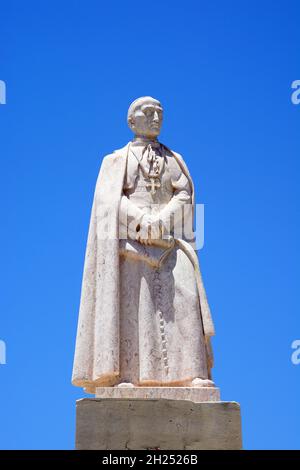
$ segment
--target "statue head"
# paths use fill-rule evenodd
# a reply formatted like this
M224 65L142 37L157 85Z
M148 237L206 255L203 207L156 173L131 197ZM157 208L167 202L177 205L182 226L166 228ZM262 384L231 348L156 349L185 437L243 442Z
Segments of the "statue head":
M149 96L145 96L137 99L131 104L128 110L127 121L130 128L134 133L137 136L149 138L155 138L159 135L162 123L163 114L163 110L162 106L159 101Z

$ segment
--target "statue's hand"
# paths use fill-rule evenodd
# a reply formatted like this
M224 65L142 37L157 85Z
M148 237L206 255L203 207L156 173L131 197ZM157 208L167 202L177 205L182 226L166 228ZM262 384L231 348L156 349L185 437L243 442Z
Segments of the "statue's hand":
M163 235L162 225L159 218L153 216L149 214L145 214L138 228L136 239L142 244L149 245L153 244L157 240L161 239Z
M151 222L150 231L151 239L152 241L159 240L162 238L163 234L163 228L160 220L159 217L151 216Z

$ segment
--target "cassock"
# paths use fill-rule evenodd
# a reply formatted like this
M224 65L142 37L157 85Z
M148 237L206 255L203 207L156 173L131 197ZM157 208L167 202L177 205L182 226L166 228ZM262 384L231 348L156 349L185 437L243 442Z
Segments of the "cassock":
M189 385L194 378L209 378L212 361L209 338L215 333L201 276L198 259L193 247L193 230L192 223L194 203L194 191L192 179L181 156L157 142L147 145L142 142L131 142L123 148L104 158L97 181L92 211L86 252L74 363L72 384L84 387L87 392L94 393L96 387L111 386L123 382L144 386L172 386ZM145 245L135 240L145 214L159 215L164 231L164 240L153 245ZM186 215L186 231L182 225L182 213Z

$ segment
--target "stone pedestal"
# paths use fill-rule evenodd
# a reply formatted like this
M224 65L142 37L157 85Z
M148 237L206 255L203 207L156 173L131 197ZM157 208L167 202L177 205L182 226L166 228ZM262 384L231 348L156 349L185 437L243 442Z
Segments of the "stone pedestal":
M215 401L198 403L189 400L154 398L143 399L139 398L85 398L77 401L76 436L76 449L80 450L89 449L119 450L126 449L138 450L143 449L181 450L214 449L242 449L240 410L239 404L235 402L221 402Z

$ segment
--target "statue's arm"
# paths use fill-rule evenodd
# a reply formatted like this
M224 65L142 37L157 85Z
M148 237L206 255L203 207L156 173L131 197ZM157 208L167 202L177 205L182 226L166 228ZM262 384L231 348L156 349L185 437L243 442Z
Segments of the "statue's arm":
M182 171L177 181L173 182L173 186L174 192L172 197L168 204L162 209L158 215L158 217L163 228L163 232L166 233L173 230L177 226L181 227L184 219L185 210L184 206L188 204L191 205L192 197L192 190L188 179Z
M128 235L128 237L135 240L143 217L145 215L143 211L139 208L132 202L131 202L129 198L123 194L121 197L119 209L119 219L122 232L124 235L126 232L126 239Z

